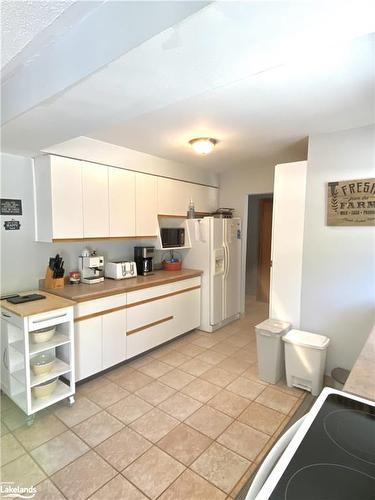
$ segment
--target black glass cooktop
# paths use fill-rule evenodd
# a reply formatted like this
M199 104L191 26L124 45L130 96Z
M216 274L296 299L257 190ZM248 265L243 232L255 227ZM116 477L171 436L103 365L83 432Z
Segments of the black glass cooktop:
M315 419L272 493L269 499L276 500L375 500L375 408L337 394L330 394L322 406Z

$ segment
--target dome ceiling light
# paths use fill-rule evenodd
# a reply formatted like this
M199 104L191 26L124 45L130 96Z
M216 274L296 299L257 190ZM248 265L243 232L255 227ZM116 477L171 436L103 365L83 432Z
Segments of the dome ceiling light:
M218 141L216 139L212 138L194 138L189 141L189 143L193 149L197 154L204 155L210 154L213 150Z

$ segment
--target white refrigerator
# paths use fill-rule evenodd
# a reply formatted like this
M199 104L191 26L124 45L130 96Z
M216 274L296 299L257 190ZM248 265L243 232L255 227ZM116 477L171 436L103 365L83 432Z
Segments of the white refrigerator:
M187 219L187 226L192 248L188 250L184 260L184 267L203 270L201 296L201 320L200 329L209 332L213 331L238 318L240 314L241 263L241 222L239 218L228 219L224 218L205 217L201 219Z

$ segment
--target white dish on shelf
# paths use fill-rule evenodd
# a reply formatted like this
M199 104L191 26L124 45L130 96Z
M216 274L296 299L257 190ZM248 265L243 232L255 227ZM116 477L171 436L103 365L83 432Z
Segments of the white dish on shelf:
M33 396L38 399L42 399L47 398L53 394L57 386L57 384L58 378L54 378L56 379L53 379L35 386L32 388Z
M36 376L48 374L51 371L55 363L55 357L54 352L49 351L45 351L31 358L30 363L32 371Z
M35 343L40 343L49 341L53 336L55 334L56 328L54 325L53 327L49 327L31 332L30 333L30 337L32 342Z

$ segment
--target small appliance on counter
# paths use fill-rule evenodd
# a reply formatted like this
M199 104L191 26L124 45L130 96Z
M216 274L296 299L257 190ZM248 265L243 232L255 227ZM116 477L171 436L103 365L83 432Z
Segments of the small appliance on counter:
M185 244L185 228L160 228L161 237L163 248L174 247L183 247Z
M153 269L153 265L152 261L154 256L155 247L144 247L138 246L134 248L134 260L136 264L137 270L138 275L148 275L152 274Z
M82 274L80 279L82 283L92 284L99 283L104 281L103 271L104 263L104 257L96 255L96 250L91 251L87 249L84 249L78 259L78 263L79 271Z
M107 262L105 266L105 277L117 280L135 277L137 276L137 267L135 261L116 261L114 262Z
M216 218L233 218L233 214L234 210L233 208L219 208L210 215Z

